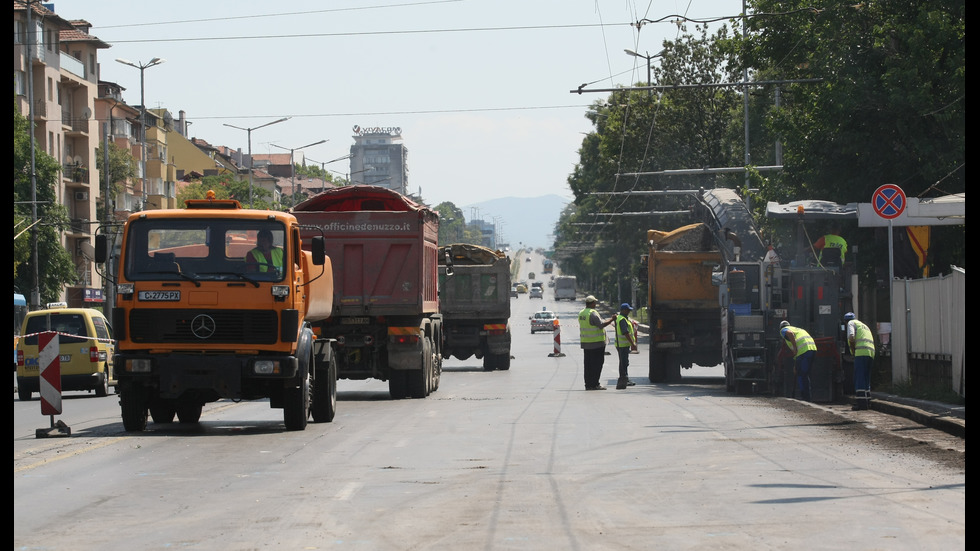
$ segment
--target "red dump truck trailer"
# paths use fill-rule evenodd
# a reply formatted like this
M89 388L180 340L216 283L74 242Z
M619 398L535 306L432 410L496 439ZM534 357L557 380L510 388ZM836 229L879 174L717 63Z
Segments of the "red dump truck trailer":
M352 185L328 190L296 205L290 212L305 226L303 237L323 235L326 255L331 259L333 268L333 308L330 316L313 324L318 337L332 339L336 344L339 379L363 380L372 378L387 381L392 398L424 398L438 388L441 372L442 319L440 314L437 288L438 274L438 213L391 189L366 185Z

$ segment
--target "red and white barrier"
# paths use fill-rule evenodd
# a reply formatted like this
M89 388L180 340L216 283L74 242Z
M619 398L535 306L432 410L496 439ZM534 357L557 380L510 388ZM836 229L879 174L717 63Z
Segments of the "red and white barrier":
M62 413L60 357L59 334L52 332L46 332L38 335L39 359L39 390L41 402L41 415L56 415Z
M561 351L560 325L557 319L553 322L554 346L554 352L548 356L551 357L564 357L564 355Z

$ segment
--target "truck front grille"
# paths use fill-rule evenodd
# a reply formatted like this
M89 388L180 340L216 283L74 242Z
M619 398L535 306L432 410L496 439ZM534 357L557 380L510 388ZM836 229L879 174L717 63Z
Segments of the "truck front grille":
M279 335L279 321L276 311L266 310L145 309L131 310L129 322L129 337L135 343L203 343L226 344L275 344Z

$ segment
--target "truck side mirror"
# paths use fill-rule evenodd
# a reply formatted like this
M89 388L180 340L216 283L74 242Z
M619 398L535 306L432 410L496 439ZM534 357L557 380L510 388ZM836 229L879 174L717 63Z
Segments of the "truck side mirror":
M106 235L100 234L95 237L95 263L105 263L108 257L108 241Z
M324 266L326 257L325 250L325 245L323 236L316 236L312 238L311 245L312 259L313 265Z

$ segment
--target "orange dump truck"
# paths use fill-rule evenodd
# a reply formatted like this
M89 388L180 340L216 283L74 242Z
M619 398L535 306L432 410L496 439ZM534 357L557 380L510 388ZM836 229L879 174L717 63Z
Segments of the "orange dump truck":
M374 379L387 381L391 398L423 398L438 389L441 373L443 328L439 305L437 256L438 213L393 190L379 186L353 185L328 190L296 205L291 211L305 228L303 235L324 235L327 255L333 260L333 298L330 316L313 324L317 335L336 341L339 378L355 380Z
M215 200L209 191L209 199L186 201L187 209L146 210L130 215L123 228L116 286L116 304L111 313L116 340L115 369L123 423L127 431L144 431L149 415L155 423L170 423L176 416L181 423L198 422L204 404L222 399L245 400L268 398L272 408L282 408L286 430L303 430L311 416L314 422L330 422L335 416L337 367L331 340L316 338L310 324L329 317L332 309L333 275L330 259L324 255L323 236L312 236L304 243L296 217L284 212L244 209L234 200ZM106 232L97 236L97 262L107 261L110 251ZM271 247L264 252L252 252L261 236L271 237Z
M723 311L720 306L718 285L712 283L712 272L722 269L724 259L708 227L701 223L685 226L669 232L649 230L647 234L649 249L647 268L650 326L650 352L649 375L652 382L675 382L680 380L680 368L693 365L714 366L722 362L722 325Z

